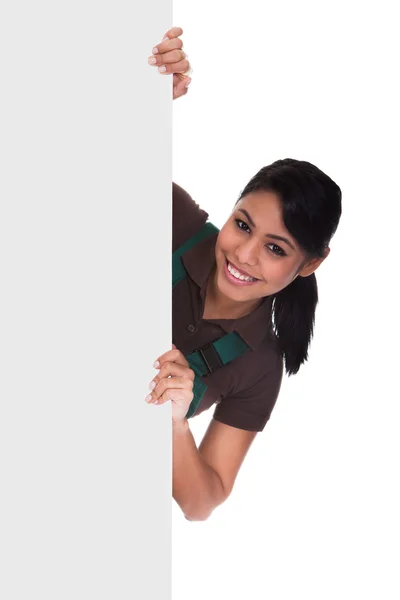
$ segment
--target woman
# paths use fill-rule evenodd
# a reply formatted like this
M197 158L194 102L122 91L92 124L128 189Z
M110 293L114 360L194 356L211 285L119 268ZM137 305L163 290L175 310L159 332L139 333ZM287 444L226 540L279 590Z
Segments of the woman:
M278 396L284 367L287 374L295 374L306 360L313 331L314 316L318 298L315 271L330 253L329 243L338 225L341 213L341 190L329 177L308 162L285 158L261 169L245 187L221 231L206 223L208 217L182 188L173 183L173 263L175 287L173 293L173 349L159 357L154 366L159 372L150 385L151 393L145 398L148 402L159 405L171 399L173 427L173 495L188 520L203 520L230 495L239 469L254 438L265 427ZM181 28L173 28L155 49L149 63L157 65L160 71L174 76L174 99L187 93L189 63L182 49ZM207 409L215 403L216 409L207 431L198 449L191 433L188 418Z

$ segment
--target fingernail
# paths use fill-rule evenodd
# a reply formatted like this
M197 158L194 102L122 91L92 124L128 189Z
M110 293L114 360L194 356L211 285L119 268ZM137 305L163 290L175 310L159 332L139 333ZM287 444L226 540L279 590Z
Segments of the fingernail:
M185 87L188 88L192 80L190 79L186 82Z
M154 47L152 50L152 52L154 55L158 53L159 51L157 47Z
M148 59L148 63L152 65L156 64L157 61L156 58L151 57Z
M152 390L156 387L156 385L154 381L152 381L149 386L149 389Z
M157 400L152 404L157 405L158 403L158 401Z
M157 369L161 366L160 365L159 361L156 361L153 366L154 366L155 369Z
M165 72L166 70L166 66L162 65L164 66L160 66L158 69L159 72L162 73L160 72Z
M151 393L150 395L146 396L145 400L146 402L150 402L152 398L152 397Z
M167 35L166 37L164 37L162 41L166 41L170 39L169 38Z

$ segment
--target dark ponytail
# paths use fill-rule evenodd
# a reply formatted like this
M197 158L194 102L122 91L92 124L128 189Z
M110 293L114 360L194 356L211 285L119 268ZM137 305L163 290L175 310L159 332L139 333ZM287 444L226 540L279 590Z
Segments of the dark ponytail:
M309 258L323 257L326 249L337 228L341 214L341 190L331 178L309 162L292 159L283 159L263 168L253 177L242 192L237 202L248 194L259 190L272 191L278 195L282 204L283 221L287 230L297 241ZM313 335L315 314L318 298L316 276L313 274L306 277L297 276L292 283L275 295L273 302L273 323L279 346L285 361L285 369L288 375L295 374L308 357L308 348Z
M316 277L314 273L306 277L297 277L294 281L275 296L273 304L273 321L279 347L285 362L285 370L288 375L296 374L301 366L308 358L308 349L313 333L316 307L318 302L318 293Z

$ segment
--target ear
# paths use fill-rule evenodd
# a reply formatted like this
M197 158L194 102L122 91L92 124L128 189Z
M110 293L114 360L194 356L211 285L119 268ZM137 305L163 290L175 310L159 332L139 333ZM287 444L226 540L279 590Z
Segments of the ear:
M326 247L324 251L324 256L322 257L314 258L304 264L299 271L298 276L306 277L314 273L317 269L327 257L330 252L330 248Z

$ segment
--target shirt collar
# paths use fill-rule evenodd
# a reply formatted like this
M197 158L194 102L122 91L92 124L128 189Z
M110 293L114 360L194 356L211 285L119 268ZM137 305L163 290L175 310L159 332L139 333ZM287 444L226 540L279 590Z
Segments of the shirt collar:
M243 317L236 319L228 319L212 320L212 322L218 324L226 333L230 333L235 330L254 351L259 346L271 328L272 297L266 297L254 311ZM215 246L217 238L217 233L201 241L190 249L183 255L182 260L189 277L195 282L200 289L200 295L203 307L204 305L207 283L212 270L215 264Z

